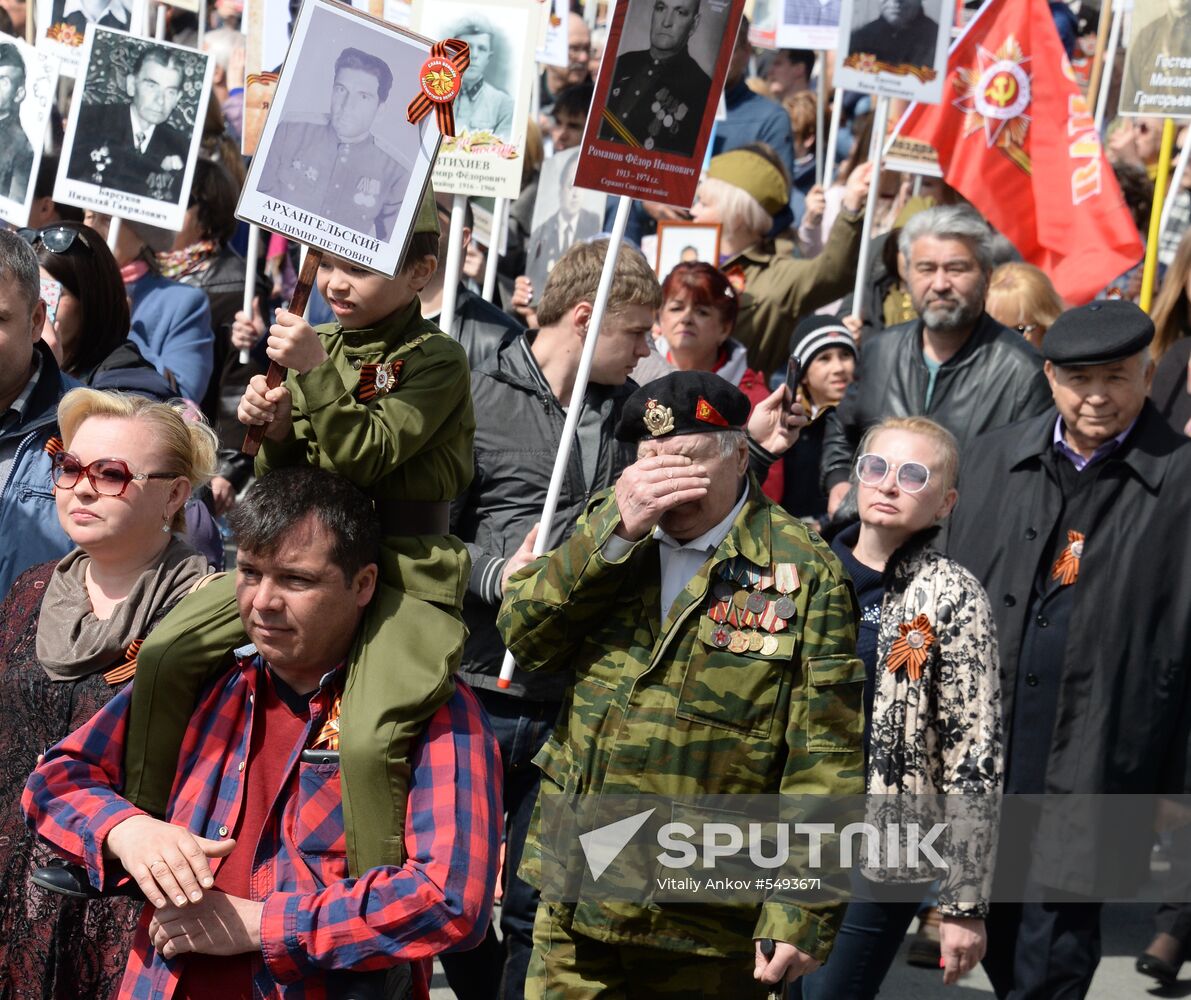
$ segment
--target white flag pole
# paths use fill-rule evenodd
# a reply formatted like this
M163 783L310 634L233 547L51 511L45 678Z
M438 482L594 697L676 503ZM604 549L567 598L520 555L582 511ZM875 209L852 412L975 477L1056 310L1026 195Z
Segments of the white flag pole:
M448 245L443 282L443 294L439 325L444 332L451 336L455 316L457 296L462 259L462 234L466 202L466 195L455 194L453 198L448 239Z
M852 316L863 320L864 296L867 286L869 258L871 254L872 231L879 191L881 157L884 149L889 107L889 98L881 95L877 100L870 146L869 160L874 164L862 224L862 238L858 256L856 280L853 293Z
M591 317L573 388L559 447L555 460L548 490L539 521L540 525L533 551L535 556L540 556L546 549L552 534L552 528L563 481L566 475L573 441L575 436L590 375L591 367L615 272L616 263L627 222L631 198L620 195ZM515 666L512 654L506 650L498 682L498 688L507 689L510 685Z
M497 274L497 267L501 238L509 212L509 199L502 197L495 197L491 219L491 230L486 260L482 291L482 298L488 302L492 302L494 294Z
M119 239L122 219L118 216L110 216L107 241L108 246L114 256L116 253L116 246Z
M1191 156L1191 140L1184 143L1179 155L1163 205L1160 219L1159 244L1167 228L1171 212L1176 196L1182 188L1182 181L1187 168L1188 161Z
M166 19L167 7L164 2L158 4L156 10L156 20L154 36L156 40L164 40L166 32Z
M1104 60L1096 102L1094 120L1097 133L1101 132L1106 111L1107 103L1123 22L1123 5L1118 5L1113 9L1110 34L1104 55Z
M259 258L261 231L259 226L254 224L249 226L248 241L246 259L246 273L243 293L242 308L252 320L255 293L256 274ZM239 353L239 364L247 364L250 359L250 349L241 349Z
M822 185L824 181L825 154L824 139L825 109L827 95L826 84L826 52L819 52L819 70L817 84L815 150L815 185Z
M841 124L844 91L838 88L834 91L832 112L825 152L823 177L822 184L825 189L830 187L833 181L835 172L835 153L838 143L838 137Z

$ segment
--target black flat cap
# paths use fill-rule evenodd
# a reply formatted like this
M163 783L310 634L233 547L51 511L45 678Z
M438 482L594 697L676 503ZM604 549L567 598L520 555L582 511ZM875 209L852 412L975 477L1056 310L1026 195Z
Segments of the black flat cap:
M1149 345L1155 334L1154 323L1137 305L1124 300L1104 300L1071 309L1061 314L1044 336L1042 347L1043 356L1054 365L1065 367L1087 366L1118 361L1137 354Z
M744 428L751 410L749 400L740 390L716 374L702 371L671 372L639 389L627 400L615 432L616 439L634 443L647 438L659 438Z

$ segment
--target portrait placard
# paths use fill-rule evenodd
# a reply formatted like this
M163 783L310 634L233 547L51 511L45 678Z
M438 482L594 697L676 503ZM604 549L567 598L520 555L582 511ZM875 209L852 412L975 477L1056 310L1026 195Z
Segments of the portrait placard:
M412 125L405 116L408 102L420 93L420 69L430 54L431 41L330 0L306 0L300 11L277 84L277 91L237 207L237 217L391 277L395 274L409 238L441 137L433 113Z
M1132 26L1120 92L1119 114L1191 118L1191 7L1182 0L1136 0L1131 19Z
M752 12L748 12L746 2L746 12L750 18L750 24L748 38L752 47L772 50L777 47L777 33L779 22L781 0L753 0Z
M835 87L930 104L941 103L947 64L952 6L940 0L842 0L838 38L838 61L835 77Z
M582 187L689 208L693 201L743 9L743 0L624 0L616 5L581 148L577 182Z
M213 63L206 54L181 46L134 36L89 24L84 44L76 95L71 107L54 192L54 200L168 229L182 228L211 85Z
M677 221L663 221L658 224L655 271L661 281L680 263L703 261L715 267L719 267L721 228L720 224L711 224Z
M563 68L569 65L568 32L568 19L569 9L567 0L542 0L551 4L551 9L546 20L546 29L543 43L537 50L535 58L538 63Z
M575 186L575 177L579 151L577 147L556 154L545 160L541 168L527 251L526 272L537 295L541 292L553 267L570 246L595 236L602 231L607 197L601 193Z
M470 63L454 103L455 137L444 137L432 178L436 191L483 197L515 198L519 196L532 87L536 81L535 53L546 11L538 0L501 0L487 3L474 0L417 0L412 13L417 30L433 39L457 38L470 46Z
M0 90L0 154L0 218L16 227L27 226L44 145L46 130L56 96L59 67L59 59L29 45L23 40L0 33L0 77L7 78L8 85Z
M88 24L129 32L134 35L143 33L146 21L148 0L38 0L36 21L37 33L36 46L61 59L60 71L63 76L76 77L85 61L83 49Z
M822 50L835 50L838 42L841 7L841 0L777 0L780 4L780 17L777 29L776 41L779 48Z

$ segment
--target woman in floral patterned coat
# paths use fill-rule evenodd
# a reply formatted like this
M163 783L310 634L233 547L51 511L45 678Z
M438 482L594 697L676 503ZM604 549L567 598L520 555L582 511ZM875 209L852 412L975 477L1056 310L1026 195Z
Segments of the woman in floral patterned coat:
M986 593L972 574L931 547L932 538L955 504L958 447L951 433L924 417L885 420L864 435L855 465L860 523L836 537L833 547L853 579L862 613L856 651L866 664L866 779L871 816L883 800L902 810L921 803L945 802L953 850L963 851L939 887L944 982L952 983L982 960L986 943L984 921L990 896L997 802L1002 780L999 668L993 619ZM795 986L794 996L811 1000L865 1000L875 996L921 903L903 884L897 892L882 892L882 873L866 867L863 898L852 899L828 963Z

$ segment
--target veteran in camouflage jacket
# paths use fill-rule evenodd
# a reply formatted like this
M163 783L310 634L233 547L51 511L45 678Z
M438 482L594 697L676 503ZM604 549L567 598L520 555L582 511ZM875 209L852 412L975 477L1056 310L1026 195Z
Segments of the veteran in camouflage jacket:
M705 431L724 439L747 418L748 402L736 388L708 373L678 371L639 390L626 404L617 437L641 437L638 459L613 490L597 495L568 541L509 580L498 625L522 668L573 672L569 705L536 761L544 772L543 796L550 786L583 795L652 794L675 796L742 794L858 795L863 791L862 716L863 665L855 656L856 606L850 583L836 558L817 536L766 499L746 473L748 459L735 438L722 441L717 466ZM754 939L774 938L821 962L830 949L843 907L788 895L774 896L758 907L653 904L639 907L582 897L572 908L570 931L605 943L740 960L751 978ZM766 625L743 628L733 598L741 589L764 596ZM543 858L541 830L531 828L521 872L528 881L541 883ZM647 496L697 498L650 514L640 510L631 491ZM681 532L683 513L718 491L721 505ZM736 633L759 638L741 651ZM784 597L783 620L771 612ZM714 516L711 529L691 535Z

